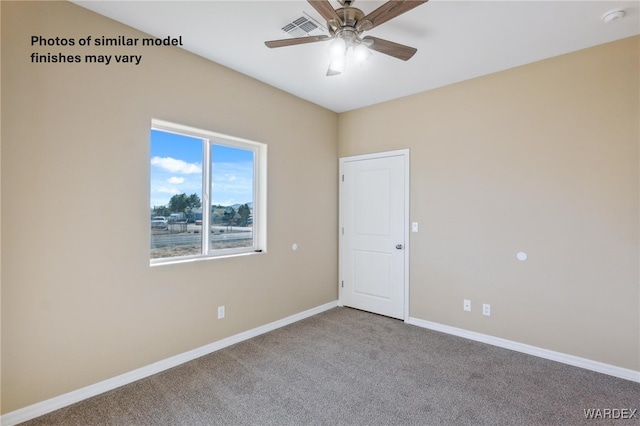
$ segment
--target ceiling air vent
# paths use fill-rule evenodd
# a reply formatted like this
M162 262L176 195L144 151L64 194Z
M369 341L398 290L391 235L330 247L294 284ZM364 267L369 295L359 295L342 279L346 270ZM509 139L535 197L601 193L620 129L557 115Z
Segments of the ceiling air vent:
M288 21L280 28L292 37L300 37L320 35L324 35L328 34L326 28L317 21L305 13L303 11L302 15Z

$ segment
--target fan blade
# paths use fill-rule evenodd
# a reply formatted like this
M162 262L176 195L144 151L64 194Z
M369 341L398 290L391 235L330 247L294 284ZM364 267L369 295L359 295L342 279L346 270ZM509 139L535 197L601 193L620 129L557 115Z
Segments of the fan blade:
M376 51L402 60L406 61L412 57L417 51L415 48L374 37L367 36L363 38L363 42L372 42L369 48Z
M267 47L272 48L282 47L296 45L328 40L334 38L326 35L319 35L317 36L308 36L296 38L285 39L266 41L265 44Z
M373 11L363 18L361 21L369 20L372 24L371 29L398 16L428 1L429 0L389 0L389 1Z
M331 5L328 0L307 0L311 5L326 21L334 20L338 21L342 26L342 21L340 17L335 10Z

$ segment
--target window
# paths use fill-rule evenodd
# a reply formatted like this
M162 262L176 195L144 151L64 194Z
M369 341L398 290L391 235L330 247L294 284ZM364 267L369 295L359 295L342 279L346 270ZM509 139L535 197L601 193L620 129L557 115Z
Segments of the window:
M266 250L266 217L265 213L266 171L266 145L259 143L153 119L150 138L150 252L151 264L163 263L261 251Z

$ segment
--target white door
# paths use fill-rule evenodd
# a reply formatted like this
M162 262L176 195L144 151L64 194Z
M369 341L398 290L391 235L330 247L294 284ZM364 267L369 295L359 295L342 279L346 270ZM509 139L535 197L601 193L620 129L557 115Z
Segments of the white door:
M371 155L341 158L340 195L340 304L392 317L406 320L408 254L407 250L408 234L407 224L408 198L408 150Z

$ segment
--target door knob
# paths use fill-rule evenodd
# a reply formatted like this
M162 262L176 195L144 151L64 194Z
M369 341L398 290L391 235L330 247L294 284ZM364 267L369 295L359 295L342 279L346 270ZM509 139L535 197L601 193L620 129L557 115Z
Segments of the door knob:
M398 244L394 247L399 250L403 249L403 245L402 244Z

